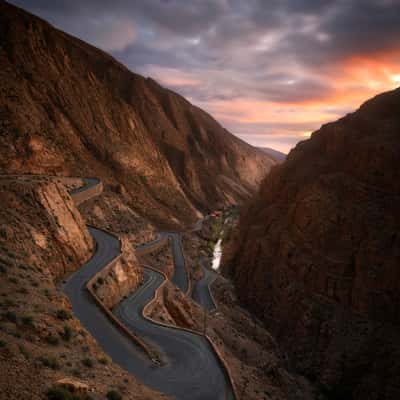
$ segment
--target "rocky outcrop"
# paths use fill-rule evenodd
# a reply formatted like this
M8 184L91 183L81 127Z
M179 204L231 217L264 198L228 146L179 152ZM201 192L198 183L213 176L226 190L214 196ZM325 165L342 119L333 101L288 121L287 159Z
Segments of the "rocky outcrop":
M81 216L63 185L50 181L30 181L22 179L14 179L0 178L0 202L2 206L0 210L1 229L0 234L14 249L14 254L29 255L29 264L40 263L57 253L57 259L49 267L54 279L58 279L65 274L74 270L74 266L83 264L91 255L93 248L92 239Z
M96 275L96 279L92 285L92 289L105 306L110 309L120 302L123 298L129 294L137 288L141 282L143 273L131 244L124 238L122 238L122 251L121 256L116 261L111 263Z
M218 208L248 198L274 162L271 158L230 134L210 116L175 93L160 86L156 82L133 73L103 52L55 29L42 20L0 0L0 171L4 173L31 173L73 176L97 176L106 184L114 184L124 189L128 206L159 224L180 224L197 220L201 211Z
M52 384L62 378L75 376L90 387L90 396L103 399L110 390L117 388L126 399L166 399L166 396L149 389L131 375L114 364L74 316L70 304L60 289L60 281L64 274L76 271L90 258L94 250L92 240L80 215L64 186L47 177L0 177L0 184L0 371L0 398L41 400L47 398L46 392Z
M233 240L225 246L223 265L225 272L233 276L241 300L262 318L288 354L294 367L318 384L333 399L400 399L398 380L400 372L400 238L400 171L398 167L400 156L399 136L400 128L400 89L379 96L367 102L356 112L323 127L312 135L311 139L298 144L281 166L274 168L264 182L258 195L243 214Z

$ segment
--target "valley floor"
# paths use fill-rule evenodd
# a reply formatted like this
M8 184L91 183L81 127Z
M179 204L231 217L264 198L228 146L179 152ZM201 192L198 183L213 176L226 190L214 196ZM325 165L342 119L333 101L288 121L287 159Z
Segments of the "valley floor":
M0 365L16 365L6 376L7 382L0 382L12 399L27 391L34 371L38 377L31 398L42 398L43 394L57 379L73 376L88 384L97 393L104 394L113 387L128 399L152 399L163 398L162 394L150 391L143 383L158 391L183 399L191 392L191 398L208 399L227 398L254 399L316 399L316 393L310 384L302 378L289 372L285 360L273 339L260 323L238 304L233 287L229 281L211 270L213 246L221 233L222 221L227 215L205 219L193 229L180 233L163 234L157 239L158 232L134 214L125 226L119 212L107 217L102 211L117 200L107 192L96 199L89 199L80 207L84 218L101 228L112 229L129 240L140 238L151 245L144 251L144 246L137 248L138 261L125 255L110 270L102 271L102 267L125 252L125 247L115 239L105 251L102 244L109 234L89 228L97 243L95 255L66 281L64 288L72 304L72 311L56 287L50 270L47 288L43 289L44 278L34 277L35 273L28 265L24 271L32 271L22 278L32 280L33 292L41 291L46 295L37 297L37 304L22 311L23 299L11 303L6 285L2 285L2 297L8 300L0 305L3 309L1 331ZM160 361L156 364L127 337L119 333L118 329L88 297L85 287L93 280L96 276L93 292L106 311L113 311L123 324L151 348L151 354ZM21 294L31 292L6 267L5 278L12 281ZM12 371L19 370L22 381L11 387ZM59 310L49 310L48 300L58 298ZM121 276L125 279L130 278L128 286L120 283ZM47 258L50 262L54 254L47 254ZM148 227L140 233L138 227ZM95 212L89 208L93 202ZM28 329L21 332L25 323ZM122 379L122 384L117 384L118 378ZM77 181L70 188L79 186ZM103 195L108 203L102 203ZM56 316L48 318L49 312ZM21 229L16 222L16 230ZM192 357L198 353L199 359Z

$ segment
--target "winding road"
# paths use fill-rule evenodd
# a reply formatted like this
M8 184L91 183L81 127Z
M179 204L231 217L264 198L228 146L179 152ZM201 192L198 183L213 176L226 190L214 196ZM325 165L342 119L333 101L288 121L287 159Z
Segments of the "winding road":
M201 259L199 263L203 271L203 275L202 279L198 281L193 290L192 294L192 298L200 305L205 309L210 312L216 309L216 305L211 294L210 290L210 286L215 279L216 279L217 275L216 273L206 268L203 263L204 259Z
M127 327L161 352L168 362L162 366L157 366L114 325L94 302L86 288L86 283L99 271L120 254L120 244L117 238L99 229L88 227L89 231L96 243L96 251L91 259L64 282L63 289L70 301L75 315L115 363L134 375L150 387L181 400L221 400L234 399L231 383L224 367L207 339L201 335L176 328L163 326L153 322L143 316L143 308L155 297L155 292L164 280L164 276L144 266L144 283L116 307L114 313ZM172 281L185 293L189 287L179 233L162 233L170 237L174 257L175 271ZM93 179L86 179L84 187L71 192L72 194L86 190L100 181ZM202 292L201 286L197 291Z

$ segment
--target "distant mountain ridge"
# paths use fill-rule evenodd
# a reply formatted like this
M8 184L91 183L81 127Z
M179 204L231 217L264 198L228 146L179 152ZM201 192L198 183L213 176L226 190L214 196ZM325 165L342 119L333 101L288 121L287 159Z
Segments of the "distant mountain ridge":
M209 115L191 104L181 96L161 86L156 82L131 72L106 53L54 28L46 22L20 9L0 0L0 172L5 173L28 173L91 176L99 176L108 185L122 185L128 204L155 222L180 224L197 220L200 212L247 200L252 194L275 161L231 134Z
M286 160L287 154L284 153L269 147L259 147L260 151L261 150L270 156L279 163L280 163Z

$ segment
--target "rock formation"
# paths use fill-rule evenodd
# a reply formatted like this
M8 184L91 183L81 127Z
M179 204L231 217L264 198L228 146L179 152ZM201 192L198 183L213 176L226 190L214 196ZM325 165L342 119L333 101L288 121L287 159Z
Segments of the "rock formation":
M241 300L261 317L286 351L294 367L319 385L331 399L400 399L399 376L400 372L400 171L398 164L400 157L400 88L376 97L362 105L360 109L336 122L325 125L308 140L299 143L282 165L274 167L263 183L260 192L242 215L233 241L226 245L223 263L225 271L233 277Z
M274 162L271 158L230 134L210 116L175 93L162 87L154 80L134 74L107 54L54 28L44 21L0 0L0 171L4 173L26 173L92 176L99 176L107 186L108 182L124 188L127 200L132 207L156 222L193 222L199 217L199 211L218 208L248 198Z
M7 245L8 250L1 253L7 258L7 252L21 256L25 263L32 265L44 263L54 256L54 260L49 267L53 279L57 280L66 274L75 270L77 265L83 264L91 255L94 248L91 237L81 216L63 185L49 180L32 180L9 178L0 178L0 202L2 206L0 212L0 237ZM10 260L13 264L18 262Z
M59 288L60 281L67 274L76 270L93 255L93 243L84 221L67 191L62 184L48 178L37 179L10 177L0 177L0 184L0 368L2 372L0 378L1 398L42 400L50 386L61 378L73 376L81 380L103 398L112 389L123 391L124 398L153 400L167 398L147 388L132 376L113 364L99 346L73 315L70 305ZM134 257L126 256L121 258L121 268L129 273L129 284L138 280L138 268ZM118 281L120 292L127 286Z

